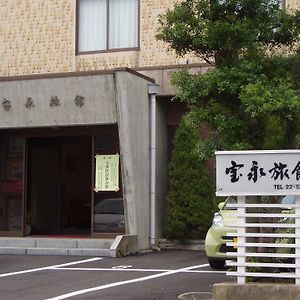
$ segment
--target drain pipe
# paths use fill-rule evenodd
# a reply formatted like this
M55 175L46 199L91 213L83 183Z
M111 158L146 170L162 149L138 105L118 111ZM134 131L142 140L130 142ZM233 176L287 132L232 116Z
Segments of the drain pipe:
M156 246L157 242L156 229L156 96L159 90L159 86L156 84L148 84L148 93L150 97L150 240L151 246Z

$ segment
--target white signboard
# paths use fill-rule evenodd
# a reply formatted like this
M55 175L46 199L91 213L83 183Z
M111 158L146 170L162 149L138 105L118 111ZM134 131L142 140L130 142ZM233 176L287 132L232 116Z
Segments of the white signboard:
M267 150L263 151L216 151L216 196L227 196L232 195L236 196L249 195L300 195L300 150Z

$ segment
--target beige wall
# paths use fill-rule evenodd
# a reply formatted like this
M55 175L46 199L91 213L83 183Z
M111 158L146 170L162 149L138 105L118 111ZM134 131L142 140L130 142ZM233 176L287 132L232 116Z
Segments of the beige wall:
M187 58L177 58L173 52L167 50L166 44L156 41L155 36L157 25L157 17L171 7L176 0L141 0L140 51L116 52L75 56L76 0L0 0L0 76L8 76L28 74L55 73L110 69L120 67L128 67L132 68L186 64ZM300 0L286 0L287 4L291 7L300 7ZM189 57L189 63L200 63L197 58Z
M285 0L287 7L291 8L295 8L299 9L300 7L300 0Z
M141 33L140 37L141 47L140 51L116 52L75 56L76 1L77 0L0 0L0 76L30 74L71 72L110 69L120 67L128 67L132 68L139 67L171 65L186 62L186 59L178 58L172 52L168 51L165 44L154 39L157 26L157 16L171 6L174 0L141 0ZM189 62L197 61L189 58Z
M22 74L67 72L74 70L74 50L75 18L74 5L75 1L71 0L0 0L0 72L1 76L6 75L17 75Z

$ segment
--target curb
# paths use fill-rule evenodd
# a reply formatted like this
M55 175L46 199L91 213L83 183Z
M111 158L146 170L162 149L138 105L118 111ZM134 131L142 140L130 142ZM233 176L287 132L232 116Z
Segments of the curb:
M165 239L161 239L159 242L159 246L162 250L166 249L185 250L204 251L204 240L187 240L183 243L180 241L176 240L172 240L170 241Z
M178 296L178 299L183 300L213 300L213 293L211 292L188 292L190 293L185 293Z

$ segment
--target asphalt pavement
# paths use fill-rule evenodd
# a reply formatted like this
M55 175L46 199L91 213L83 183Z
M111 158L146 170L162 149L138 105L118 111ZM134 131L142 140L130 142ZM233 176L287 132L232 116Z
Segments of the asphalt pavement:
M22 256L0 255L0 300L50 300L73 299L137 300L176 300L180 295L187 297L181 299L208 299L214 283L229 281L232 280L226 276L225 271L214 271L208 266L206 257L203 251L171 250L167 250L160 252L154 252L130 256L121 258L93 257L43 256ZM193 296L199 298L187 298Z

